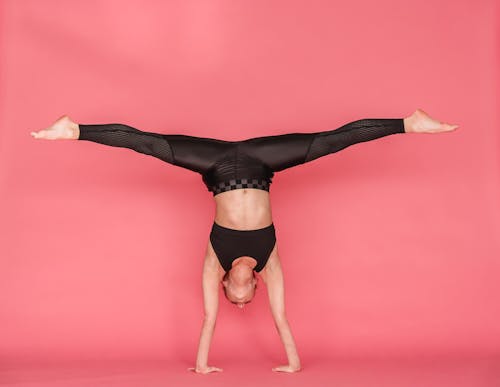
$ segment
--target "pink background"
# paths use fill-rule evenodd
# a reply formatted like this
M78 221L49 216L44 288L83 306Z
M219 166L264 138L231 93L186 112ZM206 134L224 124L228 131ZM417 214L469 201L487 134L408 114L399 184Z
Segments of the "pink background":
M334 358L370 356L487 356L498 365L500 342L500 248L499 31L498 4L494 1L315 1L5 1L1 1L0 91L0 359L5 363L35 359L169 359L182 362L179 368L194 366L202 316L201 270L216 205L198 174L131 151L83 141L44 141L31 138L30 131L43 129L65 113L78 123L124 123L146 131L235 140L282 133L328 130L360 118L402 118L421 108L437 119L461 125L457 132L434 135L396 135L359 145L276 174L271 187L272 210L285 276L287 312L305 371ZM260 281L255 301L242 310L222 300L209 360L213 365L229 368L252 362L267 370L287 360L269 310L264 283Z

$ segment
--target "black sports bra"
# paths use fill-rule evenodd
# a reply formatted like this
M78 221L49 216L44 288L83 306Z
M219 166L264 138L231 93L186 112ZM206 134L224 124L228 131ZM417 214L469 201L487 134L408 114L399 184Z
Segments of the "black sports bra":
M210 234L210 241L218 259L225 272L231 271L233 262L240 257L244 256L248 256L256 260L257 264L254 268L255 272L260 272L265 266L275 245L276 237L274 223L268 226L263 228L251 230L239 230L227 228L219 225L214 221Z

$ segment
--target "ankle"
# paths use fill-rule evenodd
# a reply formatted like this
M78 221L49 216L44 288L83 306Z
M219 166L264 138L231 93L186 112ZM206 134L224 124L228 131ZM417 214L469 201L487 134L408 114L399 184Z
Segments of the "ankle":
M409 133L413 132L414 116L413 118L413 115L403 119L404 125L404 129L405 133Z
M68 130L70 134L71 135L69 135L71 139L78 139L80 134L79 126L78 124L71 121L70 121L68 125Z
M411 115L405 118L404 119L404 124L405 132L409 133L411 132L415 132L415 125L419 118L419 109L416 109Z

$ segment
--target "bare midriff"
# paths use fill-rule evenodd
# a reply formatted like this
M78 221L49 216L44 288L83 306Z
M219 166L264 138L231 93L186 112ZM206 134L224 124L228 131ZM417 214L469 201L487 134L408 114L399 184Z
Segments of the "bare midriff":
M249 188L242 188L219 193L213 197L216 203L216 209L215 222L223 227L240 230L252 230L267 227L272 223L272 217L269 192L261 189Z

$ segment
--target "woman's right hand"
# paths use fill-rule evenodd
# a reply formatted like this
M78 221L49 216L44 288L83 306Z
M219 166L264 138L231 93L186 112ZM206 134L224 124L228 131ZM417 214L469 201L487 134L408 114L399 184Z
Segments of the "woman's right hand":
M188 371L192 371L198 373L205 374L213 372L220 372L224 371L220 368L215 367L211 366L206 366L204 367L194 367L188 368Z
M34 138L39 139L57 140L58 139L78 139L79 135L79 131L78 124L74 123L66 114L58 119L49 127L45 129L35 132L30 133Z

